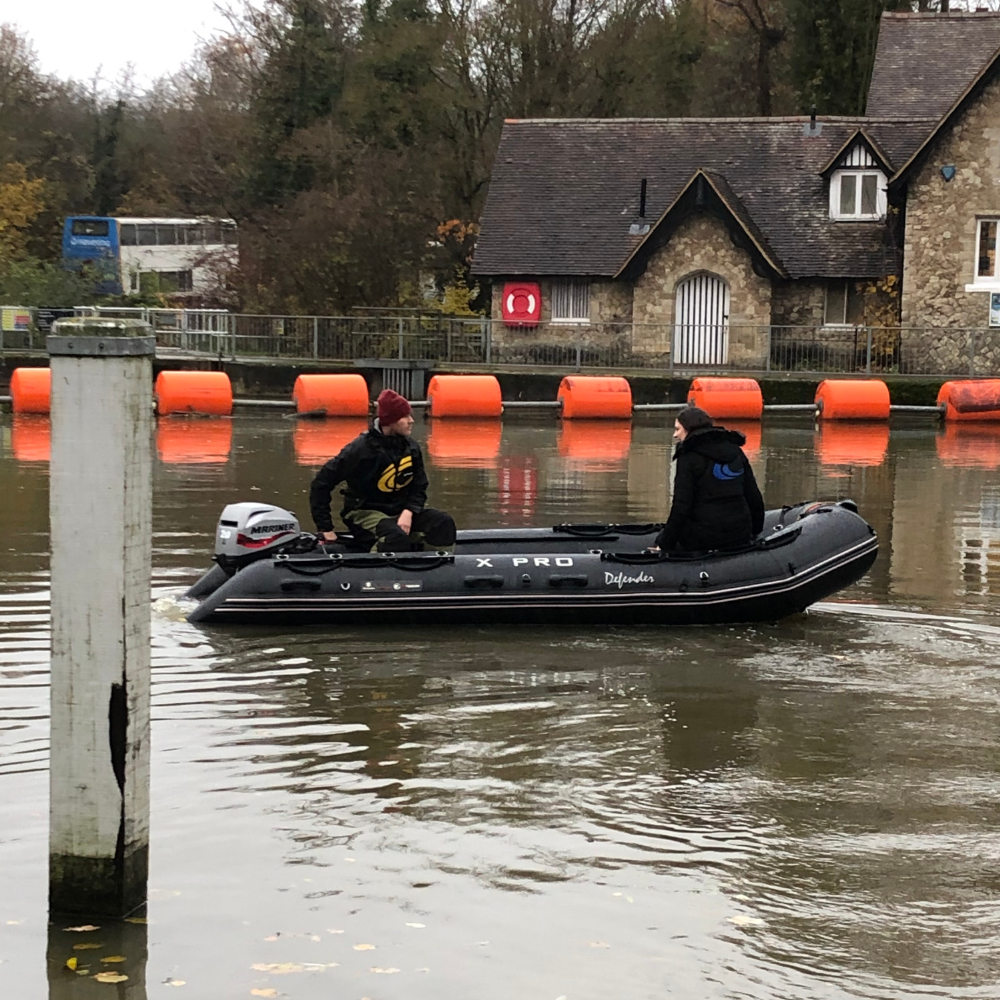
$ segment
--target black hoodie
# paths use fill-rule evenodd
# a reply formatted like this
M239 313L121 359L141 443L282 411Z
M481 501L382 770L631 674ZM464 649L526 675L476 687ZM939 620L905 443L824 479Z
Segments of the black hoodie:
M397 517L405 508L416 514L422 511L426 503L428 483L420 447L411 437L397 434L387 436L381 433L377 420L370 429L356 438L317 472L310 487L310 506L313 519L319 532L333 530L330 506L332 491L342 482L346 482L345 503L341 516L346 518L352 510L362 509L382 511L389 517Z
M675 451L674 459L677 463L672 505L668 519L656 542L661 548L700 551L734 547L745 544L762 531L764 520L764 504L751 467L741 447L746 440L743 434L720 427L705 427L692 430Z

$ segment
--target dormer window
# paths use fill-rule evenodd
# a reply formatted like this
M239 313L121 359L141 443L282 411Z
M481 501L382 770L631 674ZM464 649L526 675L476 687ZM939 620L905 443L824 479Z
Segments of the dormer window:
M867 221L884 219L887 211L887 183L885 174L878 170L839 170L832 174L830 188L830 214L832 219L848 221Z

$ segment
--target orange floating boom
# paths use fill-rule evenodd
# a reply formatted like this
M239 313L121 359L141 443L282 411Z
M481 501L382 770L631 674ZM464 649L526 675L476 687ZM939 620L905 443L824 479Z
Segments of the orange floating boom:
M158 414L164 416L176 413L195 413L209 415L231 415L233 405L233 397L230 378L225 372L172 370L160 372L155 384L155 392Z
M880 380L839 380L830 379L822 381L816 390L815 401L821 420L888 420L890 413L890 398L887 384Z
M702 377L693 379L688 394L688 404L703 409L714 419L742 419L759 420L763 411L763 398L759 383L752 378L713 378Z
M431 415L438 418L465 417L496 418L501 416L503 409L500 384L494 375L435 375L428 386L427 403Z
M561 415L565 419L629 419L632 414L632 397L631 388L627 380L620 376L574 376L563 377L558 390L558 399L562 407Z
M13 370L10 382L11 401L13 413L49 414L51 399L51 370L46 367L20 367Z
M297 413L322 413L329 417L368 417L370 403L367 384L362 374L304 374L297 377L292 391Z

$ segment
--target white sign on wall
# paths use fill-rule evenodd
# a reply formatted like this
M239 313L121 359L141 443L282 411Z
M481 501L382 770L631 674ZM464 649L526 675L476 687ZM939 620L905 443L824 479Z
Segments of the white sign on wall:
M1000 327L1000 292L993 292L990 296L989 327Z

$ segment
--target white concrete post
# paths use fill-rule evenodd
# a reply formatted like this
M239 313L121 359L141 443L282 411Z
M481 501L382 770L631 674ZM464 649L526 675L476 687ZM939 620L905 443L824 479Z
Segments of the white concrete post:
M57 321L47 342L52 372L50 494L51 576L51 717L49 905L51 913L123 916L145 903L148 865L149 785L152 359L156 343L145 321L84 318Z

